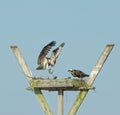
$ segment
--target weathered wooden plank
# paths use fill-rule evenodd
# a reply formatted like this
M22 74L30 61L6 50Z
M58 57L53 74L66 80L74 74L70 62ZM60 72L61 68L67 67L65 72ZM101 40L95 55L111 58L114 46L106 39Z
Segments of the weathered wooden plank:
M20 66L23 71L23 72L25 75L29 83L30 83L31 78L32 80L33 75L30 69L25 61L25 60L17 46L11 46L11 48ZM28 77L29 76L31 77Z
M113 44L110 44L106 45L106 46L99 59L98 60L91 73L90 76L87 81L88 85L91 86L95 80L103 65L110 53L114 46ZM78 95L73 105L68 114L69 115L75 115L83 101L87 94L89 90L84 91L86 90L82 91L78 94Z
M65 79L67 78L63 79L44 79L44 80L40 78L36 79L31 80L31 88L28 89L31 90L29 89L33 90L34 88L38 88L42 90L56 91L63 90L70 90L68 91L72 90L70 91L80 90L95 89L95 87L91 86L90 87L88 86L86 81L81 80L77 79Z
M11 46L11 48L14 54L20 65L20 66L24 73L27 79L31 86L31 82L33 75L26 62L25 61L25 60L22 55L20 51L17 46ZM46 100L44 96L41 91L42 90L36 89L34 89L35 96L39 99L38 100L40 103L42 107L42 108L46 115L53 115L53 114L49 106L48 105Z
M42 107L42 108L46 115L53 115L53 114L50 108L47 103L45 98L44 95L43 95L41 90L37 88L36 89L35 87L34 92L38 100Z

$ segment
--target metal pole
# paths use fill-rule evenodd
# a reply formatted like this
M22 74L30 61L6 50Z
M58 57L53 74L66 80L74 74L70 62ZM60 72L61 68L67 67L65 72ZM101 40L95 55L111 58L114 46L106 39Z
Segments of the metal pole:
M58 115L63 115L63 90L61 89L62 90L58 90Z

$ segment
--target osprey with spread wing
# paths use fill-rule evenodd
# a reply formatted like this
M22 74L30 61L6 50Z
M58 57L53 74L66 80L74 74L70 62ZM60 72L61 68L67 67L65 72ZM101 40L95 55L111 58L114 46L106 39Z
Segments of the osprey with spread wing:
M44 47L40 53L38 57L37 65L38 63L39 66L35 69L38 70L48 70L49 73L53 73L54 72L50 70L52 69L48 67L52 66L51 67L55 66L56 62L57 59L62 49L65 44L65 43L60 44L60 46L59 46L55 49L52 51L52 53L51 57L46 57L47 53L48 54L52 47L56 45L56 43L57 42L53 41L51 42Z

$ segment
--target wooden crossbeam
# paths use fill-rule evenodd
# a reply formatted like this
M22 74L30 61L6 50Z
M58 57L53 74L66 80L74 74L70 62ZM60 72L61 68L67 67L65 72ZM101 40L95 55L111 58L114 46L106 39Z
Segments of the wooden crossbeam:
M106 45L106 46L104 50L98 60L96 64L91 72L90 76L87 81L88 85L91 86L94 82L103 65L110 53L114 46L114 44L110 44ZM71 108L68 114L69 115L75 115L83 101L87 94L89 90L84 91L86 90L84 90L80 92L77 97L75 101L74 102L74 103Z
M95 89L95 87L91 86L88 85L86 81L77 79L71 79L67 78L63 79L47 79L35 78L34 80L34 78L30 81L31 83L31 87L27 88L29 90L33 90L34 88L38 88L42 90L55 91L63 90L66 91L75 91L79 90L78 91L82 90Z

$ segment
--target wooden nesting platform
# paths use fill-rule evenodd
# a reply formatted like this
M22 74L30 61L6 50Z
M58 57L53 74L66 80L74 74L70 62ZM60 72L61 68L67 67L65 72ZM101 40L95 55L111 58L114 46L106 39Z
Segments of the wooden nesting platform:
M94 91L95 87L91 86L90 86L85 82L87 81L76 79L65 78L63 79L59 79L55 78L57 79L53 79L47 78L48 79L38 78L33 78L30 80L30 85L32 86L26 89L29 90L34 90L34 88L39 88L41 90L55 91L62 90L71 91L82 90L86 90L93 89Z

